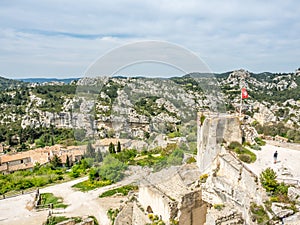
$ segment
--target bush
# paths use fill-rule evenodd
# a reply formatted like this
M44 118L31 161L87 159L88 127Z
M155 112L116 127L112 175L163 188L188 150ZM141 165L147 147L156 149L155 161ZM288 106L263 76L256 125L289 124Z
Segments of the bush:
M228 147L230 150L233 150L237 148L242 148L242 144L241 144L238 142L231 142Z
M205 183L208 177L208 174L202 174L200 177L200 181L201 183Z
M274 193L278 185L277 181L276 180L277 176L274 170L270 168L265 169L260 175L260 180L262 185L268 193L269 192Z
M240 154L238 157L240 160L246 163L251 163L252 159L251 161L251 156L247 154Z
M246 163L256 162L256 155L251 151L244 147L238 142L231 142L228 147L229 150L233 151L238 154L238 158L242 161Z
M138 186L134 185L127 185L114 189L110 190L103 193L98 197L102 198L112 196L117 193L119 193L123 195L124 196L128 195L129 191L136 190L138 189Z
M49 204L52 204L53 206L53 208L65 208L68 206L64 204L63 203L62 204L63 200L61 197L57 197L55 196L51 193L42 193L41 196L41 205L45 206L43 207L48 207Z
M81 182L72 186L73 188L77 188L81 191L84 192L88 191L101 187L107 186L113 183L111 182L113 181L108 180L102 181L93 181L88 180Z
M111 155L107 155L104 159L102 165L99 170L99 174L102 180L109 180L113 182L116 182L122 179L124 175L123 172L123 171L127 169L127 166L122 162L121 162L115 158Z
M193 157L189 157L186 162L188 164L195 163L196 161L197 160Z
M175 131L171 133L170 132L167 136L170 138L173 138L182 136L180 132L176 131Z
M215 204L213 205L214 209L216 209L220 211L225 207L224 204Z
M180 149L176 148L169 156L167 160L169 166L170 165L181 165L182 163L182 162L184 155L183 151Z
M254 144L256 145L251 145L251 147L250 145L251 149L256 150L261 150L261 149L260 145Z
M250 209L252 216L253 220L255 221L259 224L265 224L265 222L269 221L269 217L267 213L264 209L263 206L256 205L255 203L252 203L250 207Z
M263 146L267 143L265 141L258 137L257 138L256 136L255 141L259 146Z

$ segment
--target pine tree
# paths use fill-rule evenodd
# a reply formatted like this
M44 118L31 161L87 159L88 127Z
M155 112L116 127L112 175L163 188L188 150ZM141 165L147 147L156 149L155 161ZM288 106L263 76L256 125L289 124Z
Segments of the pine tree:
M88 158L95 158L96 154L95 150L90 142L89 141L86 149L85 157L86 156Z
M52 167L55 168L60 167L62 165L61 160L55 153L51 161L51 163Z
M69 168L70 166L70 160L68 155L67 154L66 161L66 167Z
M102 162L103 161L103 157L101 151L100 150L96 152L96 161L98 162Z
M113 154L114 152L115 154L115 147L113 143L111 142L109 145L109 153Z
M117 152L116 150L117 153L121 152L121 145L119 141L118 140L117 147Z

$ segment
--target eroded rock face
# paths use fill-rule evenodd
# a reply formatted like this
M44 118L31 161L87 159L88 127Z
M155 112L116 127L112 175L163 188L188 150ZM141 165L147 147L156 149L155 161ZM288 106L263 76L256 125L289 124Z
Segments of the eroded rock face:
M293 201L298 202L296 203L300 204L300 189L298 188L293 187L289 187L288 192L288 197Z
M277 217L282 218L288 217L294 214L294 212L291 208L290 210L291 205L290 204L278 203L273 203L272 206L272 210Z
M254 113L253 118L259 122L259 123L263 125L263 124L271 122L276 122L276 117L272 111L272 108L270 108L266 106L265 105L260 103L257 103L253 106L254 110L258 109L258 112Z
M198 150L197 157L197 164L200 169L200 172L203 172L211 166L217 155L221 153L222 149L222 144L234 142L242 143L242 132L240 126L240 122L238 117L230 115L208 115L206 119L202 121L205 116L204 114L198 114L198 139L197 146Z

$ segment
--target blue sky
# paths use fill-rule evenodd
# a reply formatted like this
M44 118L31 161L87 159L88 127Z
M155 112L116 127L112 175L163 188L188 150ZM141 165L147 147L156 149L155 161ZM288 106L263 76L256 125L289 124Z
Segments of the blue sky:
M281 0L247 1L229 0L220 1L212 0L208 1L198 0L159 0L114 0L110 1L94 0L80 0L76 1L68 0L0 0L0 76L11 78L30 77L77 77L82 76L89 65L97 58L111 49L134 41L149 40L160 40L174 43L185 47L195 53L206 62L213 72L222 72L242 68L255 72L291 72L300 67L300 15L298 11L300 5L300 1Z

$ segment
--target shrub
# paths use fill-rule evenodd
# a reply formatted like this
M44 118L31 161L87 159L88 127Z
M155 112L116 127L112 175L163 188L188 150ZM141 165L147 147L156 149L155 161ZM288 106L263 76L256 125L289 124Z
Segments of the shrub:
M114 223L114 222L119 212L119 209L114 209L110 208L107 212L107 216L109 217L112 222L113 225Z
M201 183L205 183L208 177L208 174L202 174L200 177L200 181Z
M181 165L182 163L182 161L184 156L184 152L180 149L176 148L170 155L167 160L169 166L170 165Z
M99 170L99 174L102 180L109 180L113 182L116 182L122 179L124 175L123 172L123 171L127 169L127 166L122 162L121 162L115 158L111 155L107 155L104 159L102 164Z
M255 140L258 145L263 146L267 143L266 142L260 138L258 137L256 137Z
M251 145L251 147L250 145L251 149L256 150L261 150L261 149L260 145L254 144L256 145Z
M216 209L220 211L226 206L223 204L215 204L213 205L214 209Z
M92 190L97 188L106 186L111 184L113 183L109 180L101 181L93 181L87 180L82 182L81 182L72 186L72 187L77 188L81 191L84 192Z
M228 147L230 150L233 150L237 148L242 148L242 144L241 144L238 142L231 142Z
M251 163L252 159L251 161L251 156L247 154L240 154L238 157L240 160L246 163Z
M128 195L129 191L136 190L138 189L138 186L134 185L127 185L114 189L110 190L103 193L99 196L100 198L112 196L117 193L119 193L123 195L124 196Z
M270 168L265 169L260 175L260 180L262 185L268 193L269 192L274 193L278 185L277 181L276 180L277 176L274 170Z
M51 193L42 193L41 196L41 204L45 207L46 207L50 204L54 205L53 206L53 208L65 208L68 206L64 204L63 203L62 204L63 200L61 197L57 197L55 196Z
M263 206L257 205L254 203L252 203L250 207L250 212L251 210L252 217L255 222L256 220L258 224L265 224L265 222L269 221L269 217L267 213L264 209Z
M180 132L176 131L175 131L171 133L170 132L167 136L170 138L173 138L182 136Z
M195 163L196 161L197 160L193 157L189 157L186 162L188 164Z

